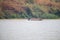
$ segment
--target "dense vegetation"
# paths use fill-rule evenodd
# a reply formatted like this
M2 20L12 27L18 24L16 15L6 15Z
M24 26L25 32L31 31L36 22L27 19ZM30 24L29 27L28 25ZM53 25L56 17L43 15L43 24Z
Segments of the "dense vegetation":
M6 19L19 18L38 18L51 19L55 19L60 18L60 6L59 3L60 5L60 0L51 0L47 1L47 0L46 1L42 1L42 0L41 1L31 0L0 0L0 19ZM44 3L45 2L47 3Z

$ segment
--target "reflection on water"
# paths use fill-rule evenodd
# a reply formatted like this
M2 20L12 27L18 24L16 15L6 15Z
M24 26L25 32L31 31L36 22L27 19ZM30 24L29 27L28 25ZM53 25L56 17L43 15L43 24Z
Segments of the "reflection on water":
M59 28L60 24L60 20L47 20L39 21L35 21L21 20L0 20L0 40L60 40L59 36L60 38L60 26Z

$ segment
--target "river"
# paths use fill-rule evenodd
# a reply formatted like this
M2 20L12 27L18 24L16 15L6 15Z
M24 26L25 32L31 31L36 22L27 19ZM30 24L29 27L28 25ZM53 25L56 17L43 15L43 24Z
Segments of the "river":
M21 20L0 20L0 40L60 40L60 18L59 20L57 19L55 20L45 20L39 21L35 21Z

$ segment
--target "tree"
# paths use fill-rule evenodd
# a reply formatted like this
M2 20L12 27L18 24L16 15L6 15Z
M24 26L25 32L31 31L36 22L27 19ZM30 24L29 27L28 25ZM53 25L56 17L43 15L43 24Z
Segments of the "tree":
M27 0L26 2L32 4L30 3L34 3L34 0Z

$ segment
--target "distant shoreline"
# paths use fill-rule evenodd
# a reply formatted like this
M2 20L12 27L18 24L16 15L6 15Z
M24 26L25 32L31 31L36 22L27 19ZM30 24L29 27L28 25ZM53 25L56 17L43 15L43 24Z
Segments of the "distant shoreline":
M1 20L29 20L27 19L0 19ZM44 20L60 20L60 19L41 19ZM31 20L31 19L30 18L30 20Z

